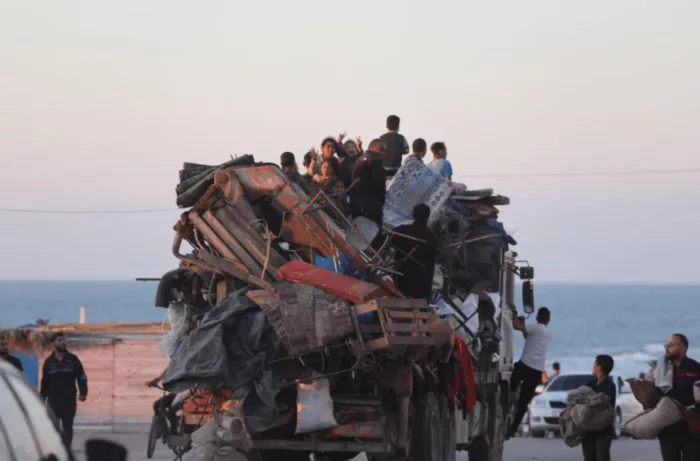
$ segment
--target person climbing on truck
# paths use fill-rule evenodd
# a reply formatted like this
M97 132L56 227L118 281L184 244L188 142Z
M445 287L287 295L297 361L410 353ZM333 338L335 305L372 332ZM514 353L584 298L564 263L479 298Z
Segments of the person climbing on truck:
M518 394L517 408L510 427L505 438L510 438L515 435L519 427L531 401L535 395L537 387L542 382L542 373L545 369L547 350L552 337L548 327L551 317L551 313L547 307L542 307L537 311L536 324L526 325L523 317L517 317L513 322L514 329L521 331L525 338L525 342L521 358L514 366L513 374L511 378L511 391L512 395Z

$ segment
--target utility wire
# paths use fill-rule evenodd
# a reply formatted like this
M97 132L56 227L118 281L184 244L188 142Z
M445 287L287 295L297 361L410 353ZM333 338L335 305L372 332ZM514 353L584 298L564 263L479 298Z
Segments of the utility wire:
M0 212L13 213L51 214L126 214L149 213L155 213L177 211L177 208L144 209L134 209L112 210L61 210L39 209L29 209L7 208L0 208Z
M457 177L480 178L506 178L529 177L562 177L585 176L593 177L594 176L623 176L642 175L675 174L700 173L700 168L688 168L684 169L671 169L667 170L659 169L646 170L626 171L594 172L564 172L542 173L524 173L502 174L464 174L454 175Z
M523 173L501 174L465 174L455 175L455 178L516 178L539 177L581 177L614 176L652 175L667 174L681 174L700 173L700 168L687 168L683 169L658 169L627 171L593 172L564 172L542 173ZM107 210L62 210L40 209L8 208L0 207L0 213L54 214L90 215L99 214L131 214L158 213L178 211L177 208L137 209Z

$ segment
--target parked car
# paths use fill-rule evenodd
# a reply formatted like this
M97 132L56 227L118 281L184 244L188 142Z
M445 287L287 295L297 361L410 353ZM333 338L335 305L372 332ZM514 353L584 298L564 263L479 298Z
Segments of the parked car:
M541 394L535 397L531 403L521 432L532 437L542 437L549 431L560 432L559 415L566 409L568 392L591 382L595 378L590 374L563 374L556 377L549 383ZM615 412L616 416L614 425L616 438L621 435L623 424L631 418L642 411L641 405L636 401L627 383L619 375L611 374L611 378L616 384L617 391Z
M75 461L73 455L64 443L54 417L33 388L16 368L4 360L0 358L0 460L17 461ZM119 445L104 440L91 440L86 443L86 453L88 461L97 461L105 459L126 460L126 450Z

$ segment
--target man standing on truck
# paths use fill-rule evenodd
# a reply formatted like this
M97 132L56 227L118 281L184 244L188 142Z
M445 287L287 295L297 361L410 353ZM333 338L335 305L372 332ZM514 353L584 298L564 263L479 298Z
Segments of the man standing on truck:
M78 357L67 350L65 337L63 333L57 332L51 339L55 350L43 363L40 391L40 395L47 403L61 423L66 446L71 447L73 436L73 424L77 409L76 394L81 402L85 401L88 393L87 378L82 364Z
M685 335L678 333L670 337L666 346L666 358L673 364L673 384L671 390L666 395L674 399L686 407L695 403L693 392L694 383L700 380L700 363L687 357L687 352L689 345L688 339ZM683 420L664 429L659 436L660 447L663 461L681 461L700 460L700 438L696 437L690 432L687 421Z
M396 259L400 261L397 268L402 274L396 278L396 284L400 291L410 298L429 300L432 294L432 285L434 276L437 247L436 238L428 226L431 209L425 204L418 204L413 209L413 223L395 227L392 242L397 251Z
M403 156L409 154L409 146L405 137L399 133L400 123L400 118L395 115L390 115L386 121L386 127L388 131L379 138L386 144L387 148L386 152L382 159L384 168L391 169L397 169L401 167Z
M551 316L548 307L542 307L537 311L536 324L526 325L523 317L517 317L513 322L514 328L522 332L525 338L525 342L520 360L515 364L511 380L511 393L516 394L519 386L517 409L511 425L506 435L506 439L514 436L518 429L532 399L535 395L537 387L542 382L542 373L545 369L547 351L552 335L548 328Z

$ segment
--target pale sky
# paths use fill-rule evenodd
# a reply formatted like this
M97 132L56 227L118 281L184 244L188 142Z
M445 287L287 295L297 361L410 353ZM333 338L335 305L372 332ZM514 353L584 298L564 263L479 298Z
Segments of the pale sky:
M386 115L399 114L406 137L445 141L457 175L700 168L700 4L697 0L489 1L259 1L16 1L0 0L0 208L87 209L175 208L177 173L184 161L218 164L234 153L253 153L258 160L278 161L280 152L291 149L299 158L325 136L344 131L368 141L383 133ZM516 249L535 266L538 281L699 283L700 173L671 175L540 178L464 178L471 188L492 187L513 201L501 211L504 223L520 243ZM176 265L170 250L177 211L156 214L67 216L0 213L0 279L127 279L139 276L158 276Z

